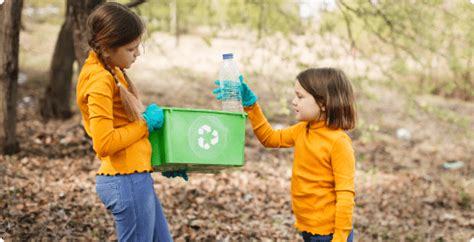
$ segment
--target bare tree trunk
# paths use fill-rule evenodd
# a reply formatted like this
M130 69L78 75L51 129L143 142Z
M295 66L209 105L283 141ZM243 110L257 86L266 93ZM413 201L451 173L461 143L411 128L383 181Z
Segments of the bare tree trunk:
M67 0L66 12L65 17L65 21L62 26L56 43L49 74L50 80L40 104L40 114L45 120L54 119L67 119L72 116L71 105L71 87L74 61L77 60L78 64L80 70L87 56L87 32L86 27L87 18L93 9L104 2L104 0Z
M73 38L74 48L75 54L79 69L81 69L88 54L87 31L87 18L94 8L101 4L105 2L105 0L83 0L79 1L77 0L72 1L73 8L72 15L74 19L74 25Z
M0 147L4 146L5 137L6 135L4 127L5 120L6 114L6 108L5 95L6 91L5 88L3 65L3 57L0 56L0 68ZM1 43L4 43L4 29L3 25L4 21L4 16L3 5L5 4L0 4L0 23L3 23L0 25L0 53L4 53L4 45L2 44Z
M63 24L59 33L52 59L49 76L49 82L44 95L40 102L40 114L45 120L49 120L50 118L67 119L73 115L70 106L71 82L73 71L73 65L75 58L73 39L73 29L72 4L71 5L72 0L67 0L66 8L65 21Z
M264 20L265 22L265 3L266 2L262 1L260 2L259 3L259 14L258 31L258 35L257 37L259 41L262 38L264 25L265 25Z
M178 0L174 0L170 2L170 32L175 34L175 46L179 46L179 40L180 36L179 27L179 11Z
M7 0L1 7L2 24L0 26L3 28L1 32L2 35L0 45L2 55L0 59L0 97L1 95L0 102L4 101L0 109L3 123L3 127L0 127L4 131L0 133L5 135L0 138L1 145L5 154L13 154L19 152L19 145L16 136L16 116L18 67L19 39L23 1L24 0Z
M127 4L124 4L129 8L131 8L139 6L141 4L146 2L146 0L134 0L132 1Z

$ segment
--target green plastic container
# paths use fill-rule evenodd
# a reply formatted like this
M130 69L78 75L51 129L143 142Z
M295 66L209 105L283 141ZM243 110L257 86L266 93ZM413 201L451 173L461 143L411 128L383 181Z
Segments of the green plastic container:
M186 169L190 172L210 173L231 167L238 167L243 166L244 162L245 128L245 123L247 116L245 113L239 113L209 110L174 108L163 108L164 116L164 125L160 130L151 132L149 136L152 146L152 165L155 170L165 171L169 170Z

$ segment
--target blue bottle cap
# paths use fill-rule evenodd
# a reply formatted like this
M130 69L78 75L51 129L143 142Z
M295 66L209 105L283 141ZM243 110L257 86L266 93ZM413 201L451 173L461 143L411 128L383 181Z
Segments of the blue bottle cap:
M223 58L224 60L227 59L233 59L233 53L225 53L227 54L223 54Z

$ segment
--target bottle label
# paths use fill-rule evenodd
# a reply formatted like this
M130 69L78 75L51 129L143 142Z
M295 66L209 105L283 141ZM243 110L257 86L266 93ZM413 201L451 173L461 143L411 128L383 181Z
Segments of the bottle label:
M241 101L241 86L240 82L236 81L224 80L221 84L222 101Z

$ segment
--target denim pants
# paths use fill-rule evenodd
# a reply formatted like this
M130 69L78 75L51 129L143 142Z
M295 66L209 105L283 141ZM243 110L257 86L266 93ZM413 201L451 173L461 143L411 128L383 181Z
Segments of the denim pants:
M303 238L305 242L331 242L333 237L333 234L325 235L312 234L307 232L302 232L301 235ZM347 242L353 242L354 235L352 230L349 235L347 239Z
M100 199L104 204L107 209L111 211L114 216L118 241L172 241L165 216L160 203L155 193L153 186L153 180L150 173L135 173L135 174L111 176L96 176L96 191Z

